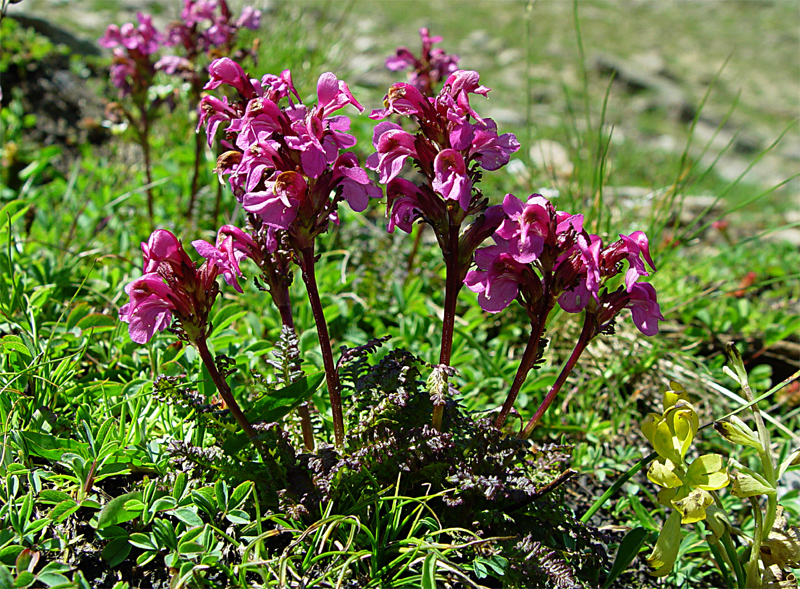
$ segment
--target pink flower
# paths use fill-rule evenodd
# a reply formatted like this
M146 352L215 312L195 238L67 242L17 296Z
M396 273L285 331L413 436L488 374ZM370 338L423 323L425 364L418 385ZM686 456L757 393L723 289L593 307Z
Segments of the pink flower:
M526 267L515 260L508 250L508 243L500 239L497 245L479 249L475 252L475 260L478 270L474 270L467 273L464 282L468 289L478 294L479 304L483 310L492 313L498 313L508 306L517 296L519 292L519 286L523 279Z
M252 259L258 263L261 258L260 250L251 237L238 228L232 225L225 225L219 229L216 242L216 246L204 240L196 240L191 243L202 257L207 259L223 276L226 283L238 292L243 292L237 278L243 275L240 268L241 261L247 258Z
M406 159L410 156L416 158L417 156L414 136L403 130L399 125L388 122L382 122L375 126L373 137L373 142L376 152L369 156L366 161L366 168L380 172L379 183L388 184L393 179L398 176Z
M260 27L261 11L249 6L244 7L240 16L234 25L238 28L247 28L252 30L256 30Z
M474 131L471 148L469 152L469 158L475 160L484 170L495 171L509 162L511 154L519 150L520 145L514 134L508 133L498 136L496 123L492 119L486 118L483 123L477 123L473 125Z
M172 319L172 312L176 307L170 299L173 293L158 274L152 273L147 273L125 286L125 291L130 297L130 302L121 307L119 314L120 320L129 324L129 333L132 340L137 343L142 344L147 343L157 331L162 331L170 326Z
M408 116L419 115L430 108L429 102L425 97L418 89L411 85L406 83L396 83L391 86L388 93L384 98L384 109L377 109L372 111L370 115L371 119L378 120L386 117L392 114L396 114Z
M194 267L193 263L184 250L176 236L169 231L160 229L153 232L147 242L141 244L143 255L143 268L145 274L156 272L160 270L174 275L183 276L185 267Z
M627 305L631 312L632 319L639 330L645 335L652 336L658 333L659 329L658 321L663 321L664 317L661 313L654 287L650 284L645 282L634 283L628 291L630 299Z
M388 233L393 233L396 226L407 233L411 232L413 222L420 217L421 212L420 197L421 193L416 185L406 180L399 178L395 178L387 185L387 207L389 214L389 223L387 229Z
M322 74L319 79L317 87L318 103L316 109L318 117L328 117L333 112L349 104L353 104L361 113L365 108L359 104L350 91L347 85L344 81L339 81L333 73L328 72Z
M256 94L255 88L239 64L226 57L214 60L209 66L209 73L210 79L203 88L206 90L215 89L222 84L226 84L231 86L238 90L241 95L248 99L253 98Z
M506 194L503 203L503 210L507 217L497 230L497 235L509 241L511 255L520 263L527 264L537 259L543 250L545 242L550 233L553 220L555 216L555 209L545 198L537 194L531 195L525 204L512 194Z
M249 192L244 195L243 206L249 212L260 215L266 225L281 229L287 229L297 216L297 210L306 196L307 184L303 177L298 172L289 171L281 173L276 172L271 180L266 183L266 190L258 192Z
M468 176L465 162L462 155L454 149L445 149L438 153L434 161L434 177L431 187L446 200L456 200L465 212L469 207L472 193L472 186Z
M367 207L370 198L380 198L384 195L379 187L373 185L366 172L359 165L355 154L348 152L339 156L333 165L333 180L339 180L339 184L342 188L342 195L348 203L351 209L356 212L363 212Z
M626 289L630 292L633 285L640 276L649 276L644 263L645 261L654 272L655 267L649 251L649 244L646 236L642 231L637 231L628 236L620 234L620 240L611 245L602 252L602 262L604 267L610 269L615 268L621 260L626 259L629 263L629 268L626 273L625 280Z

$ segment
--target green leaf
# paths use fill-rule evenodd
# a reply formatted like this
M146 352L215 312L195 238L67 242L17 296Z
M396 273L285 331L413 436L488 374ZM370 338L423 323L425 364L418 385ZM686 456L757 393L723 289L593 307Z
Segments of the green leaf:
M38 496L39 503L48 503L57 504L72 498L66 493L61 491L55 490L47 489L41 491Z
M220 332L233 323L233 322L247 314L247 310L242 310L240 305L234 303L226 306L221 309L214 316L211 322L213 326L213 330L211 335L211 339L220 334Z
M48 517L52 521L58 523L62 522L70 515L78 510L79 508L78 504L73 500L68 498L55 506L51 511Z
M24 201L20 200L16 200L8 203L0 210L0 232L7 230L10 222L12 224L24 215L27 211L30 205Z
M10 545L0 549L0 562L7 565L12 566L14 565L17 557L24 549L24 547L20 545Z
M142 505L141 502L142 495L141 491L134 491L112 499L98 514L97 529L100 530L106 527L122 523L133 520L141 514ZM128 508L125 506L130 501L139 503L138 509ZM136 503L131 503L131 507L136 507Z
M127 557L130 552L132 547L127 538L115 538L108 543L104 548L101 553L104 560L108 563L109 567L114 568L123 562Z
M118 319L111 316L100 313L92 313L80 319L77 323L77 327L84 331L90 330L90 333L98 333L104 331L108 331L116 328L119 322Z
M131 533L128 540L130 544L138 548L145 550L150 550L154 551L159 550L151 538L150 535L142 533Z
M305 401L318 389L324 379L324 372L319 372L302 378L288 386L265 395L255 403L252 409L246 415L251 422L261 420L268 422L274 422L279 420Z
M40 572L37 576L37 580L43 583L49 587L60 587L65 586L74 587L74 585L68 585L70 582L68 578L58 573L54 573L50 572L46 573Z
M66 331L71 331L75 327L76 327L79 321L89 314L90 310L89 304L85 302L81 302L73 308L68 317L65 324Z
M50 435L29 431L20 432L28 447L28 451L32 454L49 460L56 461L60 460L65 452L75 453L85 458L88 456L88 444L78 442L74 440L58 438Z
M602 588L607 589L621 573L625 571L638 554L648 535L648 531L643 527L636 527L629 531L625 536L621 542L608 577Z
M436 553L430 552L425 558L423 563L421 580L422 584L422 589L437 589L436 576L436 569L437 557Z
M250 517L248 513L242 510L234 509L227 513L225 517L232 523L241 525L250 523Z
M628 495L631 506L637 517L640 524L650 531L659 531L661 528L648 511L646 510L637 496L630 494Z
M249 480L238 485L233 491L229 502L227 506L230 509L236 509L240 507L247 497L254 484Z
M25 344L21 337L14 335L7 335L2 338L2 345L6 352L16 352L26 357L29 362L33 355Z
M36 580L36 575L28 571L24 571L19 573L14 581L13 587L22 589L27 587L33 584Z
M180 521L191 527L202 526L204 521L190 508L179 508L172 511L172 514Z
M97 535L100 539L108 541L117 538L128 538L128 532L123 527L119 526L110 526L97 531Z
M180 544L178 550L180 554L186 554L201 553L205 551L205 547L198 543L189 541L191 542L185 542Z
M185 472L181 472L176 476L172 492L172 496L175 500L179 501L182 499L187 486L188 478Z

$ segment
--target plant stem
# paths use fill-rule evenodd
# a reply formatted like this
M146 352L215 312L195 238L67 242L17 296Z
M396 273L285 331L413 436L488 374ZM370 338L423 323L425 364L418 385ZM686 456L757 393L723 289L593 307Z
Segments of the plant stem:
M187 220L192 218L196 198L199 188L199 179L201 164L201 160L203 156L203 137L201 133L197 132L195 135L195 152L193 176L192 179L190 197L186 213Z
M649 454L638 462L620 477L610 488L605 491L601 497L594 502L590 508L579 520L583 523L588 523L593 516L608 500L612 496L628 481L645 466L657 458L658 454L654 451Z
M295 328L291 306L289 302L288 288L283 285L277 287L273 285L271 291L273 295L273 300L278 307L283 326L295 333ZM307 401L297 408L297 412L300 418L303 438L305 448L310 452L314 452L315 448L315 443L308 405ZM277 288L281 288L282 292L277 296L275 296Z
M583 328L575 347L553 386L546 396L539 408L518 437L522 439L527 439L538 424L544 414L551 405L558 393L570 374L582 353L595 333L594 315L586 312Z
M215 362L208 348L205 336L201 336L196 339L194 343L206 368L211 376L212 380L223 399L227 407L240 427L260 453L265 462L276 465L275 460L265 449L258 438L257 434L242 411L234 397L227 382L217 369Z
M152 225L154 218L154 202L152 190L152 183L151 158L149 137L150 133L150 123L148 110L146 106L139 104L141 126L139 132L140 144L142 148L145 162L145 171L147 187L146 192L147 198L148 214Z
M311 246L304 248L299 252L303 279L306 286L319 338L331 405L335 440L335 446L342 448L344 441L344 427L341 396L341 386L335 364L328 331L315 277L315 259L313 241Z
M442 335L439 364L450 365L457 299L462 284L460 280L460 271L458 259L458 238L459 226L449 225L448 250L444 252L446 267L446 276L444 309Z
M745 569L746 573L745 587L762 587L762 577L759 566L760 560L760 550L763 537L764 525L763 516L757 498L751 496L749 499L753 512L755 525L751 547L750 557Z
M528 374L537 358L539 346L546 322L546 317L540 317L537 324L532 325L532 330L510 390L498 416L497 417L494 424L496 428L501 428L505 422L515 402L519 392L526 379Z

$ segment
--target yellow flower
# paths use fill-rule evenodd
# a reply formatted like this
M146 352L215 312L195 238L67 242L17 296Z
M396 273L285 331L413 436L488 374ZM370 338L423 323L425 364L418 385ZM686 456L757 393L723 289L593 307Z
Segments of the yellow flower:
M642 424L642 431L657 453L663 458L677 464L683 463L683 459L699 427L699 418L688 400L688 396L682 386L674 382L670 382L673 389L665 392L663 402L664 411L662 415L650 413Z
M672 570L681 540L681 525L706 520L708 508L712 508L714 500L709 491L717 490L729 484L730 480L722 455L714 454L704 455L687 464L685 456L699 428L699 419L681 385L672 382L672 389L664 394L664 411L662 415L650 414L642 424L642 430L660 457L651 464L647 475L649 480L663 488L658 494L658 502L674 509L664 524L653 552L647 562L656 569L651 573L656 576L664 576Z

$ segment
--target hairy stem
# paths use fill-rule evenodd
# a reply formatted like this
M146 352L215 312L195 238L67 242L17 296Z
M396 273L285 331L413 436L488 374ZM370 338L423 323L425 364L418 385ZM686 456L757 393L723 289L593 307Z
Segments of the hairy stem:
M446 273L445 296L442 335L439 363L449 366L451 357L456 310L457 297L462 285L460 278L460 270L458 258L458 238L459 228L451 224L449 227L448 250L444 252L446 267Z
M527 377L533 365L537 359L539 347L546 321L546 316L539 318L538 323L533 325L530 336L522 357L510 390L498 416L494 422L495 427L500 428L504 425L508 415L513 407L519 392Z
M594 315L586 312L583 328L578 340L567 362L555 382L538 409L519 436L521 439L527 439L538 424L544 414L552 404L561 388L569 376L582 353L595 333L594 319Z
M201 336L193 342L199 353L201 358L226 406L242 430L253 444L266 463L276 465L275 460L270 453L266 451L252 426L242 411L234 397L229 386L224 378L217 368L214 359L211 354L206 341L205 336Z
M146 191L148 212L149 218L152 225L154 218L154 201L152 189L152 177L151 162L150 143L149 139L150 133L150 124L149 113L147 107L139 104L141 126L138 133L145 161L145 171L147 187Z
M295 327L289 299L288 288L283 284L279 286L272 285L271 290L273 300L278 307L283 326L287 327L293 332L295 332ZM307 402L296 408L301 421L302 434L305 448L310 452L314 452L315 448L315 442L308 403ZM276 297L277 289L280 289L280 294Z
M199 188L199 180L201 165L201 161L203 157L203 135L199 132L195 134L195 151L194 166L190 192L190 196L186 214L187 219L191 219L193 214L196 198Z
M335 364L328 331L315 277L315 258L313 242L309 247L304 248L299 252L303 279L306 285L308 295L317 329L326 377L331 405L334 430L335 443L336 447L342 447L344 442L344 427L341 396L341 386Z

